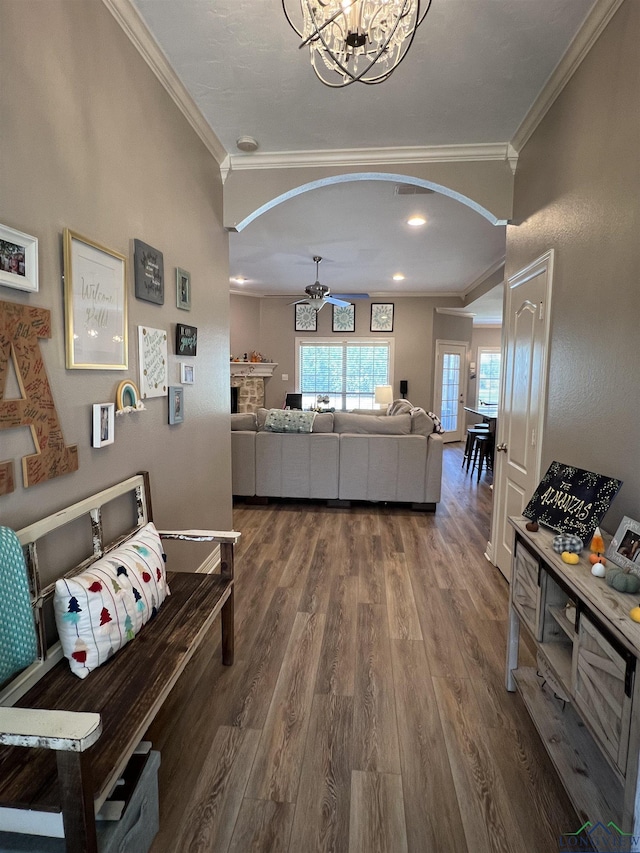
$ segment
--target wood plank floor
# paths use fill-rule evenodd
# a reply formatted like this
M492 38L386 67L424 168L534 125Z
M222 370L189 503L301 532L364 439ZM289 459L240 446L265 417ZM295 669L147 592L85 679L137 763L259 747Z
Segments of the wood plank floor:
M507 693L503 686L508 588L500 573L483 558L489 531L492 492L485 474L479 482L461 471L461 445L448 445L444 454L443 500L434 516L381 505L359 505L346 510L295 502L235 507L234 527L243 533L237 556L236 662L232 668L221 667L218 651L205 650L190 665L149 734L162 755L160 774L161 829L151 853L217 853L339 851L346 853L512 853L558 851L560 833L578 830L579 824L518 695Z

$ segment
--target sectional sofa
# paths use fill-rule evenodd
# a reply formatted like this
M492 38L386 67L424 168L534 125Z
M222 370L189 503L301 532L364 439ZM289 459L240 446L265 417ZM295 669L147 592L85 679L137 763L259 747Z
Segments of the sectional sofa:
M378 415L342 412L316 414L309 432L290 432L286 424L274 428L272 410L261 409L256 413L231 414L232 444L232 482L234 496L321 499L332 501L349 501L404 502L412 504L413 508L434 511L441 496L443 439L432 419L421 409L397 415Z

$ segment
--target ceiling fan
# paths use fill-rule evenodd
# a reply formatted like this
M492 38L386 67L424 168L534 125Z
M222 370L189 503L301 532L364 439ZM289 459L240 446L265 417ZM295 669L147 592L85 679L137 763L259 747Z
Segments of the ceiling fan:
M312 258L316 265L316 280L314 284L310 285L305 288L306 297L288 304L299 304L304 303L308 304L316 310L316 312L320 311L325 304L329 303L339 306L347 306L352 304L343 297L351 299L360 298L368 298L368 294L340 294L340 296L331 296L329 287L320 283L318 269L323 257L315 256Z

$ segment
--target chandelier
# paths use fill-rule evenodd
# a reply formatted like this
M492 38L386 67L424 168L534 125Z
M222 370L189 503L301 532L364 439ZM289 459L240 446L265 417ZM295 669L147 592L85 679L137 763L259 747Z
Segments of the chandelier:
M416 30L428 13L432 0L427 0L426 7L421 14L421 0L282 0L283 11L290 25L302 39L301 47L309 46L311 64L320 81L329 87L338 88L357 82L373 85L385 81L404 58L412 43ZM289 12L288 6L296 9L294 16Z

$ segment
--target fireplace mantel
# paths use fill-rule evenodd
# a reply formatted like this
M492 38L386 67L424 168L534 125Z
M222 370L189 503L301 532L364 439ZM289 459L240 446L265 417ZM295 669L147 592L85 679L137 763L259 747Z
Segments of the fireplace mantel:
M231 377L271 377L278 363L256 362L230 362L230 373Z

